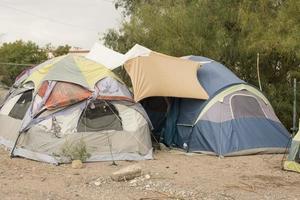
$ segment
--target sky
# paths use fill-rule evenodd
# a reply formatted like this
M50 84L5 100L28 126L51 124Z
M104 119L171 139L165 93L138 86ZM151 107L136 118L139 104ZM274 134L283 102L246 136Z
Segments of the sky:
M90 49L93 44L110 28L116 28L120 25L122 17L120 11L115 9L113 0L36 0L0 0L0 43L14 41L18 39L30 40L42 46L49 43L55 46L68 44L74 47L78 47L86 49Z

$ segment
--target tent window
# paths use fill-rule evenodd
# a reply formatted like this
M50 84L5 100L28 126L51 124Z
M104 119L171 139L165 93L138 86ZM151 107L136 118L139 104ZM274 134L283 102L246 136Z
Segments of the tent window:
M10 112L9 115L10 116L17 119L21 119L21 121L24 117L32 101L32 94L33 90L29 90L29 91L24 92L14 106Z
M231 105L232 113L234 118L253 117L265 117L265 115L259 103L255 97L246 95L233 95L231 101Z
M91 132L107 130L122 130L122 126L121 119L117 110L113 105L107 102L96 100L96 101L89 104L87 108L82 114L79 121L77 129L78 132Z

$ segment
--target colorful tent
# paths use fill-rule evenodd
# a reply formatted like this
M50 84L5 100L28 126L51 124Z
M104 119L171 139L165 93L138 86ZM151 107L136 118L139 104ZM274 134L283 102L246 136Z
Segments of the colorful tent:
M68 55L49 60L22 74L11 89L0 111L0 126L7 128L0 130L0 143L11 149L13 155L56 164L68 162L85 151L87 161L120 160L139 160L152 158L152 148L150 136L150 129L151 125L146 114L140 104L135 103L130 92L118 77L108 69L102 65L83 57Z
M300 130L298 130L298 131L294 137L293 137L291 145L289 151L289 153L287 161L284 162L284 169L290 171L292 171L300 173L300 137ZM299 124L300 126L300 122L299 120Z
M277 153L284 152L289 139L289 133L277 118L269 101L260 91L240 79L224 66L219 63L207 58L198 56L189 56L184 58L197 62L202 63L202 67L199 69L197 74L199 81L207 92L210 98L207 100L202 100L183 98L173 98L171 108L166 120L163 137L163 141L168 145L183 148L190 152L198 152L226 156L259 153ZM157 128L155 122L153 127Z

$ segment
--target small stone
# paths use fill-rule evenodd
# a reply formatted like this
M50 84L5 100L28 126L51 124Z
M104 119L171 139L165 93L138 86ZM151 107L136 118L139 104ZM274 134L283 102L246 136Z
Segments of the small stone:
M141 176L141 172L142 172L141 166L137 165L132 165L125 167L113 173L112 172L111 178L115 181L126 181L131 180L137 177Z
M94 183L95 186L100 186L101 184L101 182L97 181L95 182Z
M44 182L46 179L46 177L42 177L41 180L41 182Z
M135 179L132 180L128 183L132 184L137 182L137 180Z
M83 164L81 160L73 160L72 163L72 168L75 169L79 169L83 168Z
M145 179L150 179L152 177L148 174L146 174L145 177Z

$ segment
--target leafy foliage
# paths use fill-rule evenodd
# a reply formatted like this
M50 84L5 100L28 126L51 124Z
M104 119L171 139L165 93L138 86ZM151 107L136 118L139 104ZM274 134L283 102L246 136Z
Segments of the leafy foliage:
M14 81L17 76L18 75L25 69L33 66L36 64L38 64L47 59L47 52L41 49L35 43L28 41L30 42L24 42L20 40L17 41L12 43L4 43L0 48L0 63L14 63L29 64L27 65L20 65L4 64L0 64L0 73L3 77L2 81L7 85L11 85Z
M80 160L83 162L84 162L92 155L88 152L86 144L82 138L80 140L72 143L73 142L67 141L65 142L63 147L61 150L61 156L67 157L68 159L73 160Z
M48 53L51 52L55 57L69 53L70 46L68 45L53 47L49 44L44 48L40 48L38 45L31 41L27 42L21 41L23 40L19 40L11 43L4 43L0 48L0 79L5 85L9 86L13 84L16 78L21 72L27 68L36 66L37 65L48 59ZM21 63L23 65L17 65Z
M174 56L201 55L214 59L226 65L241 78L253 85L258 85L256 66L257 53L260 53L260 71L263 91L271 102L277 114L286 127L291 127L293 94L292 89L292 77L299 77L300 69L300 17L299 13L300 7L300 0L258 0L254 1L244 0L229 0L225 1L205 0L171 0L157 1L139 0L135 1L129 0L116 0L117 8L123 10L124 20L119 29L109 29L103 37L104 44L120 52L125 52L136 43L143 45L151 49Z

